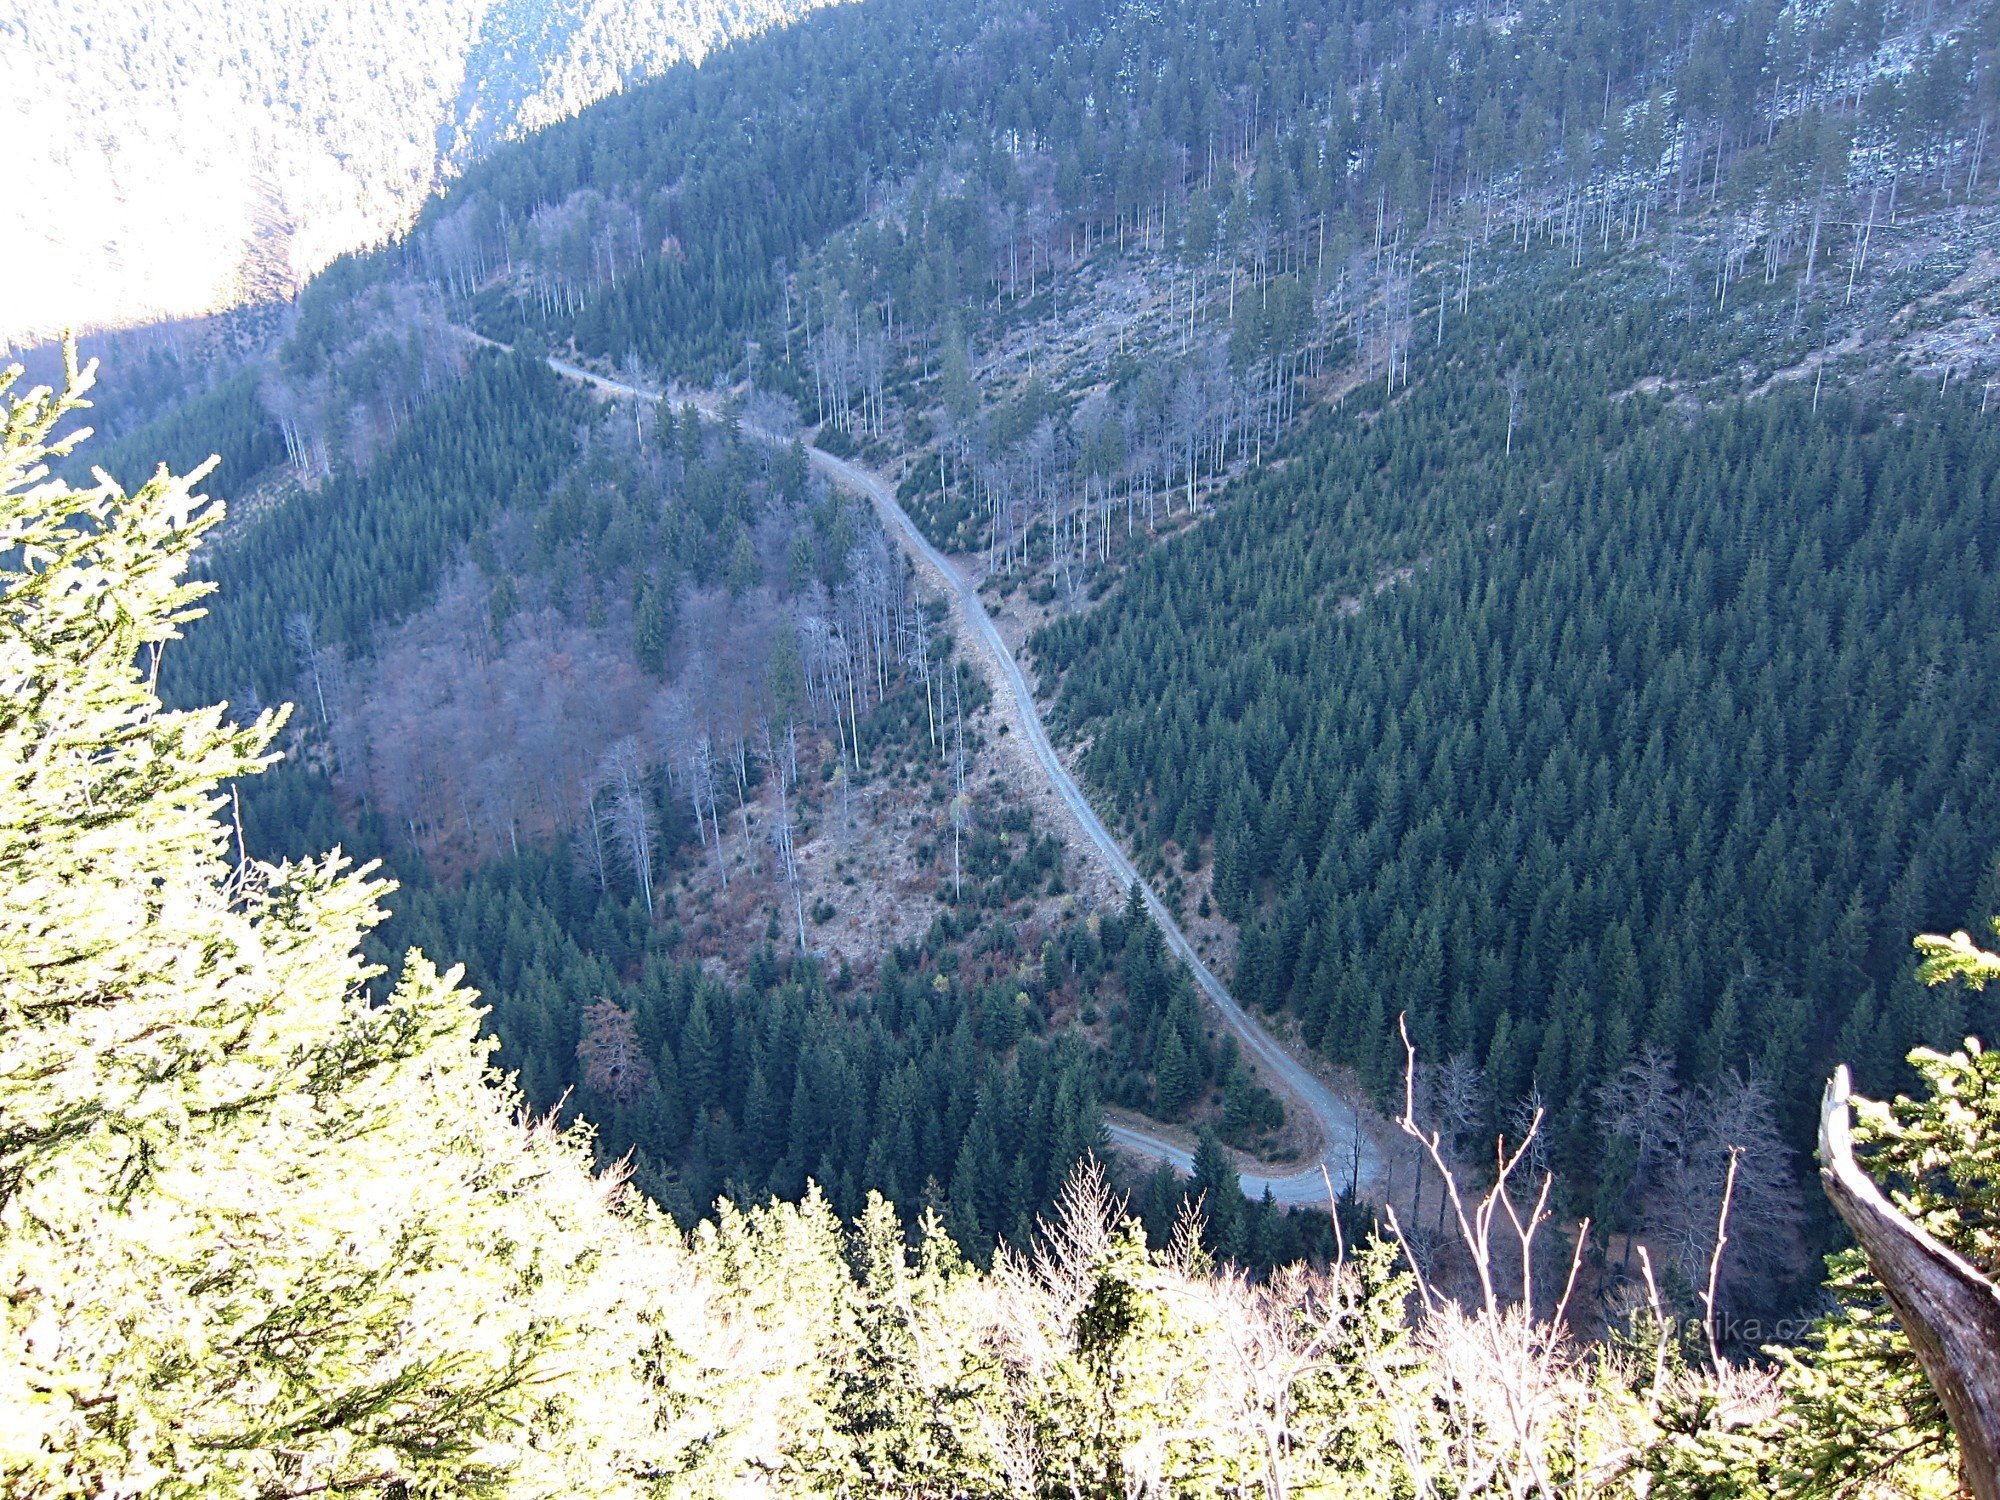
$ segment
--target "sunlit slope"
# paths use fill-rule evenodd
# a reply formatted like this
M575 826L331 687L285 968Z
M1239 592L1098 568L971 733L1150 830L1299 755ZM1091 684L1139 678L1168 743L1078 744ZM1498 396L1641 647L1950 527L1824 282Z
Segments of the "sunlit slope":
M223 6L196 0L102 0L79 8L6 0L0 6L0 121L12 139L37 145L10 155L10 273L0 291L0 339L46 336L63 326L109 327L207 311L290 289L337 254L381 239L404 224L439 181L492 142L565 116L631 81L812 8L820 0L248 0Z

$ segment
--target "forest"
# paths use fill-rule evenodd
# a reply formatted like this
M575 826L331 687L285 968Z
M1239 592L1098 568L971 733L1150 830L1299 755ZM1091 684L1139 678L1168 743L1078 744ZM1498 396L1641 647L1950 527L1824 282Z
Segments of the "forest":
M1477 1141L1545 1107L1548 1156L1575 1209L1611 1229L1671 1219L1642 1122L1623 1117L1618 1081L1643 1060L1693 1089L1758 1084L1800 1155L1823 1073L1838 1058L1880 1090L1904 1086L1903 1052L1992 1026L1991 1009L1960 1010L1917 986L1907 950L1881 932L1962 924L1996 897L1992 845L2000 788L1981 719L1952 709L1989 693L2000 504L2000 442L1977 397L1909 382L1861 396L1793 387L1692 413L1622 382L1617 351L1647 325L1581 299L1493 331L1507 358L1534 372L1512 454L1499 457L1513 414L1492 360L1445 342L1400 399L1303 435L1284 468L1244 484L1205 526L1139 560L1103 606L1050 625L1034 643L1093 782L1140 845L1164 850L1243 931L1237 993L1298 1018L1303 1035L1385 1097L1403 1084L1398 1016L1443 1077L1462 1077L1451 1128Z
M602 1158L631 1161L634 1183L683 1224L709 1217L719 1197L740 1204L799 1199L810 1182L843 1217L861 1213L871 1192L939 1217L963 1252L986 1263L999 1239L1023 1246L1075 1166L1100 1148L1099 1101L1107 1090L1145 1104L1144 1076L1079 1028L1053 1022L1069 991L1129 998L1130 1020L1117 1031L1143 1057L1148 1036L1190 1058L1160 1075L1158 1108L1182 1114L1211 1051L1185 986L1171 988L1156 933L1142 912L1068 930L1069 956L1052 947L1032 979L982 978L978 960L1008 939L1008 925L971 912L940 912L923 942L890 951L870 980L835 971L772 935L752 951L742 982L721 982L654 929L636 904L609 898L579 877L569 859L543 856L489 864L461 890L414 889L381 937L382 950L474 954L467 978L492 1000L499 1066L519 1076L525 1097L547 1106L564 1099L595 1125ZM1207 1235L1216 1253L1250 1265L1277 1266L1328 1251L1328 1220L1242 1202L1227 1156L1211 1148L1191 1185L1159 1173L1134 1203L1157 1242L1164 1244L1190 1195L1216 1205Z
M1997 628L2000 9L1968 0L1415 8L1373 0L868 2L822 7L487 150L663 53L604 8L454 7L354 98L364 218L407 228L309 247L275 181L214 204L323 270L225 318L110 339L98 441L67 441L92 380L50 344L0 440L0 1272L19 1349L1 1376L0 1485L11 1493L1060 1494L1957 1495L1979 1476L1850 1210L1865 1179L1986 1287L2000 1268L1987 1140L2000 1120L1990 923L2000 908ZM1072 839L986 669L1012 649L1036 672L1050 731L1153 890L1242 1002L1376 1133L1385 1172L1316 1213L1245 1198L1243 1176L1297 1164L1311 1125L1219 1021L1146 905ZM970 582L912 567L876 509L824 477L828 453L865 463ZM1148 1120L1193 1167L1147 1171L1110 1143ZM1822 1193L1813 1152L1851 1128L1859 1164ZM692 12L702 44L791 7ZM957 638L981 599L1004 645Z
M535 361L481 351L403 424L370 464L274 499L246 530L222 537L202 569L222 590L210 627L164 657L163 687L176 701L297 702L291 764L242 792L237 811L250 846L275 855L343 841L390 857L407 885L378 952L392 974L404 950L461 954L489 1003L502 1066L534 1106L593 1121L604 1160L630 1159L637 1184L686 1223L707 1215L718 1197L795 1199L812 1180L841 1213L859 1212L869 1191L936 1208L967 1253L986 1258L1000 1235L1018 1241L1100 1136L1099 1099L1211 1122L1241 1144L1272 1126L1279 1104L1211 1040L1191 990L1143 911L1078 912L1067 902L1061 846L972 780L985 696L868 514L809 474L800 449L764 446L696 415L593 408ZM811 867L867 858L871 837L861 802L884 791L927 829L915 929L856 973L828 939L836 914ZM1323 1246L1329 1221L1234 1202L1213 1229L1224 1252L1270 1266ZM1234 1169L1214 1151L1200 1182L1152 1181L1147 1220L1163 1238L1186 1196L1214 1195Z
M1534 1128L1457 1218L1463 1262L1422 1262L1401 1226L1255 1281L1216 1259L1194 1214L1154 1251L1091 1160L1079 1160L1028 1234L970 1266L935 1207L908 1221L877 1193L844 1221L816 1189L679 1228L594 1152L591 1129L538 1115L492 1066L474 994L412 950L391 989L365 949L391 885L336 853L271 864L246 853L224 789L264 773L285 713L166 708L153 689L157 651L194 626L209 589L186 564L224 512L164 468L136 491L41 482L90 381L70 359L61 390L0 388L0 529L22 542L0 562L0 704L0 1036L0 1266L23 1337L0 1367L0 1472L12 1494L367 1490L640 1496L865 1491L991 1496L1146 1488L1396 1496L1470 1480L1494 1493L1633 1496L1990 1493L1998 1480L1974 1403L1976 1342L1905 1296L1915 1284L1992 1301L1991 1184L1978 1146L2000 1125L2000 1069L1978 1043L1909 1055L1919 1086L1893 1101L1852 1100L1838 1072L1825 1105L1829 1190L1863 1245L1835 1258L1809 1342L1742 1363L1722 1352L1712 1274L1701 1321L1677 1326L1656 1291L1616 1338L1590 1343L1565 1318L1577 1271L1538 1297L1535 1238L1550 1223L1548 1190L1518 1181ZM649 1085L646 1042L678 1033L677 1079L741 1073L749 1149L785 1170L856 1120L827 1082L847 1058L824 1028L874 1017L784 1003L735 1008L685 969L634 1011L595 1001L578 1054L589 1087L611 1096ZM1026 1129L1058 1156L1076 1147L1040 1049L1023 1046L1001 1097L974 1105L966 1142L977 1164L1000 1128ZM1920 979L1948 998L2000 979L2000 958L1961 933L1919 938ZM874 1003L915 1035L964 1012L946 984L906 983L900 959L884 968ZM770 1108L771 1072L789 1059L808 1107L782 1133ZM884 1152L920 1164L928 1146L904 1114ZM1445 1169L1441 1140L1405 1114L1405 1127ZM1918 1249L1881 1270L1884 1233ZM978 1198L1007 1191L960 1160Z
M1193 507L1229 466L1280 433L1333 368L1396 383L1425 324L1460 317L1513 251L1536 245L1570 265L1618 249L1698 299L1790 277L1798 289L1792 338L1853 315L1856 282L1893 250L1913 206L1964 204L1981 189L1996 99L1990 12L1843 2L1808 14L1775 6L1534 8L1503 29L1476 15L1303 1L1246 8L1190 2L1161 9L1068 4L999 14L892 5L832 13L596 108L475 169L421 220L403 259L496 337L537 332L604 360L695 377L726 371L787 393L846 433L938 448L934 539L1025 561L1036 515L1046 512L1052 581L1068 590L1112 509Z
M1537 1155L1630 1267L1630 1235L1673 1235L1690 1285L1712 1246L1722 1127L1768 1143L1770 1226L1740 1272L1772 1299L1801 1293L1821 1233L1796 1189L1812 1096L1833 1057L1889 1090L1909 1048L1982 1021L1920 994L1901 936L1981 913L1994 799L1975 717L1931 705L1976 702L1993 484L1980 389L1903 379L1894 342L1980 316L1963 283L1991 192L1994 20L1977 6L1637 7L1416 16L1366 3L923 9L895 0L826 12L628 91L474 164L393 244L337 260L284 311L282 338L241 370L185 363L192 403L173 410L174 360L161 354L113 408L112 469L136 481L147 451L216 451L255 501L197 564L222 587L215 626L164 655L170 701L298 702L293 766L245 798L250 841L299 853L340 838L396 859L427 946L449 933L491 994L503 1058L538 1105L574 1093L677 1212L818 1177L845 1212L872 1186L932 1195L973 1251L1019 1228L1061 1183L1046 1161L964 1159L978 1095L1014 1112L1063 1069L1074 1130L1098 1107L1150 1110L1250 1146L1282 1117L1176 976L1132 978L1127 914L1002 805L978 685L872 519L808 480L804 457L719 428L596 409L533 356L559 350L643 386L712 378L768 426L872 462L1026 633L1092 789L1181 914L1218 925L1241 993L1379 1101L1394 1104L1406 1014L1423 1060L1423 1102L1463 1153L1547 1110ZM863 1061L816 1153L749 1104L758 1072L787 1123L804 1107L793 1041L755 1027L694 1093L667 1099L698 991L708 1007L828 1010ZM905 1150L879 1100L888 1077L934 1055L956 1124L937 1146ZM589 1095L590 1014L642 1063ZM882 835L924 887L863 879L852 839ZM895 930L861 931L868 884L893 895ZM1156 1241L1181 1195L1160 1178L1143 1190ZM1285 1235L1242 1228L1228 1242L1260 1265ZM941 981L935 1016L899 991ZM972 1053L935 1053L963 1018ZM1869 836L1826 815L1868 807Z

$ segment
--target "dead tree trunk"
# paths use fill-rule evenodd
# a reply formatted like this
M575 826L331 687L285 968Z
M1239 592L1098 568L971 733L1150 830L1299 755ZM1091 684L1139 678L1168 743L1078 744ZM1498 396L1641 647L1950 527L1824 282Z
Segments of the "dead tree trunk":
M1857 1162L1852 1151L1849 1073L1844 1066L1837 1068L1823 1097L1819 1135L1822 1185L1863 1250L1950 1421L1961 1450L1961 1485L1976 1500L2000 1500L2000 1291L1971 1264L1897 1210Z

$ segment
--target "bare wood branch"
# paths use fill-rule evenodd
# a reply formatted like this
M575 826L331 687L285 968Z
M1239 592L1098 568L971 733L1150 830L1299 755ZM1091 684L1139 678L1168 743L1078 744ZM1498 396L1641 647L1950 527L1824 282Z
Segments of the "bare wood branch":
M1718 1214L1716 1241L1711 1255L1706 1286L1701 1298L1704 1312L1704 1329L1712 1365L1719 1369L1722 1363L1715 1329L1715 1305L1720 1268L1728 1242L1728 1223L1736 1182L1741 1153L1739 1147L1731 1146L1723 1193Z
M1579 1221L1570 1264L1562 1293L1551 1320L1551 1329L1559 1330L1563 1327L1567 1312L1580 1272L1584 1249L1587 1243L1591 1222L1590 1218L1586 1217Z

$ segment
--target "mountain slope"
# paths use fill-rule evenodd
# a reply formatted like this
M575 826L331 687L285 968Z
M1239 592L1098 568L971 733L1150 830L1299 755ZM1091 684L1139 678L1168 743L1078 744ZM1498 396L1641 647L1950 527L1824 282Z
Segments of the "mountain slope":
M1903 933L1964 923L1989 897L2000 781L1984 716L1940 706L1990 702L2000 517L2000 447L1971 394L1893 384L1860 399L1797 387L1691 414L1631 389L1625 359L1662 353L1646 312L1548 291L1486 317L1506 356L1449 338L1402 401L1369 405L1366 423L1325 419L1194 533L1147 556L1097 612L1069 617L1037 637L1040 664L1061 674L1060 721L1090 745L1083 765L1116 814L1192 855L1205 891L1245 932L1235 983L1244 1001L1291 1012L1311 1042L1388 1094L1402 1084L1401 1013L1425 1056L1482 1077L1479 1135L1546 1106L1553 1167L1600 1190L1599 1219L1662 1222L1670 1187L1614 1145L1623 1130L1605 1090L1649 1048L1703 1088L1759 1079L1803 1141L1820 1078L1837 1055L1886 1088L1911 1041L1948 1046L1991 1007L1920 993ZM1532 372L1509 456L1504 370L1517 357Z
M116 0L67 10L22 0L0 5L0 77L10 137L35 145L10 159L18 184L9 204L28 228L11 246L15 264L0 294L0 340L47 336L64 326L105 327L202 312L289 291L339 253L378 241L401 227L441 183L497 141L563 117L634 80L806 11L821 0L269 0L221 7L192 0Z
M1767 482L1713 436L1743 398L1785 404L1770 455L1839 411L1872 434L1866 458L1939 534L1981 538L1987 455L1957 428L1990 327L1994 14L1968 4L1912 15L1872 1L1794 18L1774 8L1453 15L1421 30L1377 0L948 7L883 0L842 9L615 99L479 163L403 243L317 279L261 387L308 494L275 517L322 529L338 494L421 536L441 489L387 486L381 435L448 424L449 322L650 383L725 375L819 417L818 444L896 478L899 500L980 587L1009 642L1054 619L1041 662L1066 674L1061 714L1141 871L1238 989L1298 1019L1302 1040L1387 1092L1401 1060L1397 1011L1448 1076L1463 1145L1553 1107L1550 1157L1573 1203L1641 1201L1670 1165L1693 1259L1713 1232L1715 1120L1803 1124L1811 1072L1833 1050L1885 1068L1928 1028L1896 937L1850 964L1854 933L1963 921L1994 799L1985 764L1923 745L1907 699L1840 665L1806 687L1777 681L1734 722L1718 694L1663 698L1707 729L1652 752L1627 723L1645 628L1681 631L1676 671L1704 685L1821 655L1816 620L1881 592L1940 642L1981 640L1982 562L1950 588L1907 588L1893 537L1818 539L1854 566L1821 596L1789 586L1815 538L1790 523L1822 501L1812 482ZM548 524L480 564L497 601L533 587L578 629L632 610L666 619L683 576L579 517L633 510L635 527L685 526L687 503L604 480L517 509ZM1195 1120L1227 1112L1228 1058L1187 1068L1200 1011L1105 989L1105 948L1047 942L1041 980L1109 1041L1105 1102ZM1812 797L1814 690L1876 702L1887 769L1856 766L1854 805L1896 834L1845 852ZM381 555L356 550L297 582L361 662L374 648ZM1670 1058L1683 1090L1670 1162L1599 1112L1605 1090ZM256 639L218 621L230 671L207 686L285 692L294 666L273 604ZM703 590L755 578L759 544L718 534L683 570ZM1764 550L1722 533L1633 535L1713 513L1720 498L1768 518ZM1770 642L1734 616L1689 622L1690 599L1734 607L1745 575L1771 596ZM1938 420L1880 369L1902 353L1950 385ZM1630 461L1659 511L1594 505L1609 460ZM451 762L427 802L470 850L496 846L442 790L468 787ZM1551 622L1615 649L1609 677ZM1476 613L1452 594L1470 583L1513 590ZM1506 694L1487 723L1488 679L1537 707L1525 724ZM1589 588L1628 590L1623 616L1593 609ZM1339 699L1341 723L1311 721L1316 699ZM1892 649L1858 614L1864 653ZM1673 459L1672 492L1641 470ZM1943 739L1976 725L1961 705Z
M1143 881L1131 861L1078 786L1050 741L1028 680L965 573L927 541L880 474L813 446L805 450L814 466L844 488L865 497L876 510L885 530L925 576L945 592L954 624L966 632L994 691L1011 705L1009 728L1018 728L1029 770L1049 783L1073 848L1101 863L1118 887L1137 892L1174 956L1183 964L1222 1024L1256 1060L1254 1065L1308 1115L1318 1136L1318 1155L1303 1165L1269 1175L1245 1174L1240 1181L1245 1194L1255 1199L1269 1192L1275 1204L1316 1207L1326 1204L1335 1182L1347 1178L1357 1187L1377 1188L1376 1148L1361 1129L1358 1112L1293 1057L1241 1008L1185 935L1172 912ZM1168 1162L1189 1176L1195 1172L1193 1153L1130 1126L1113 1124L1110 1138L1148 1160ZM598 376L565 361L550 358L550 368L608 394L657 405L670 397ZM778 436L747 426L742 430L759 441L782 448ZM713 415L712 402L688 403Z
M153 693L159 648L190 622L187 554L220 513L164 471L138 495L37 483L83 383L71 359L65 397L14 398L0 373L0 526L25 544L0 560L0 676L26 689L0 698L0 1118L0 1278L8 1287L9 1358L0 1362L0 1483L10 1496L420 1493L704 1500L723 1495L1339 1494L1496 1493L1630 1500L1658 1497L1993 1494L1957 1393L1973 1383L1900 1336L1860 1255L1838 1260L1819 1339L1761 1370L1720 1358L1712 1280L1705 1323L1667 1324L1657 1294L1620 1339L1578 1338L1580 1242L1566 1282L1536 1298L1537 1268L1565 1258L1538 1200L1523 1214L1503 1177L1459 1223L1477 1268L1426 1253L1419 1225L1255 1282L1210 1260L1191 1231L1151 1254L1093 1163L1079 1162L1053 1204L983 1271L967 1265L934 1201L913 1222L871 1193L845 1226L814 1189L682 1232L586 1164L589 1136L531 1118L476 1036L475 994L413 953L386 1004L363 942L391 888L332 855L274 867L248 858L223 820L225 778L265 770L279 715L234 727L225 707L169 712ZM1829 1098L1843 1189L1991 1304L1991 1191L1981 1156L2000 1129L2000 1071L1976 1048L1919 1056L1928 1098L1860 1108L1867 1176L1851 1156L1845 1073ZM789 1033L803 1096L869 1041L870 1023L829 1037L824 995L733 1017L740 1040L772 1020ZM640 1019L603 998L581 1052L614 1092L645 1070ZM740 1060L697 993L661 1076L726 1074ZM1924 940L1930 980L1990 981L2000 962L1961 935ZM1040 1102L973 1125L985 1157L1049 1119ZM749 1111L765 1150L784 1144L769 1073L752 1062ZM883 997L923 1014L943 975ZM1922 1240L1870 1181L1899 1185Z

